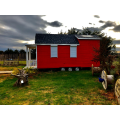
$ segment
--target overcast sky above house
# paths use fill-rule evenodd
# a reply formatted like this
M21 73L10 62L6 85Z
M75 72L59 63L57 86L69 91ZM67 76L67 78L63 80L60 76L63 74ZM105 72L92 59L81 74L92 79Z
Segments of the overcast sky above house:
M52 4L48 0L47 5L49 6L44 6L45 2L40 6L36 4L36 6L34 11L35 15L15 15L17 14L16 12L14 16L14 13L15 9L13 9L13 15L0 15L0 50L6 50L7 48L16 49L25 49L25 44L33 44L35 39L35 34L38 33L47 33L56 34L62 30L64 32L73 27L80 30L84 27L88 27L92 30L98 30L106 33L107 35L112 37L116 39L117 49L118 50L120 46L120 22L118 10L119 6L119 2L115 0L108 1L106 2L102 0L98 3L97 2L93 0L89 1L83 0L78 5L76 0L73 2L68 2L70 3L63 1L59 2L59 7L58 4ZM46 7L50 14L46 15L37 15L35 14L39 14L38 10L35 9L39 8L40 8L45 11L45 7ZM22 4L22 10L26 11L25 5L27 5L27 2L24 6L21 2L20 7ZM34 5L32 3L28 5L30 6ZM60 9L57 12L56 9ZM33 14L31 11L29 14Z

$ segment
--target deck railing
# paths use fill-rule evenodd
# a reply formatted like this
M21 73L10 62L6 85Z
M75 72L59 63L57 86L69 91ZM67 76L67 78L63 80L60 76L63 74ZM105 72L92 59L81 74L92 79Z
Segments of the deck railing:
M32 60L28 61L28 66L37 66L37 61L35 60Z

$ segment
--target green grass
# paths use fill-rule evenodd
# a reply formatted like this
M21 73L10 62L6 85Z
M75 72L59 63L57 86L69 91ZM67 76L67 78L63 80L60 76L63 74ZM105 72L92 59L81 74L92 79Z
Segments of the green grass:
M19 61L19 64L26 64L26 61ZM0 61L0 64L3 64L3 61Z
M37 74L31 77L31 76L28 77L29 81L29 85L28 86L20 87L13 87L13 85L17 79L18 78L16 78L12 76L4 77L6 76L0 76L0 105L21 105L25 104L36 105L47 105L51 104L56 105L73 105L71 104L80 105L91 105L95 104L96 105L100 104L102 105L117 104L116 100L115 99L111 99L110 98L102 94L107 94L107 92L103 89L102 84L98 82L98 76L92 76L92 74L90 70L82 70L78 72L74 71L70 72L69 71L61 72L62 71L54 72L39 72L39 74Z
M0 64L3 64L3 61L0 61Z
M19 61L19 64L26 64L26 61Z
M26 66L16 66L18 67L14 66L15 67L11 66L0 66L0 71L11 71L15 69L13 68L17 68L21 69L25 67Z

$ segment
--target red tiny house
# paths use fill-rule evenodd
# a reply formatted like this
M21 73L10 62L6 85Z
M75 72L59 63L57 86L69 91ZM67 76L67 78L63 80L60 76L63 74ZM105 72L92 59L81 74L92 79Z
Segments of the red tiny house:
M36 34L35 38L36 54L36 60L37 64L36 68L40 69L55 68L61 68L78 67L91 67L92 64L96 67L100 66L100 63L96 63L92 61L90 61L94 58L93 54L95 54L93 47L98 48L100 47L100 38L95 36L89 37L90 36L85 37L85 35L69 35L51 34Z
M50 55L51 51L50 50L50 45L37 45L37 60L38 66L36 66L40 69L47 68L54 68L71 67L91 67L92 64L95 64L93 65L97 67L101 64L99 63L97 63L97 64L92 61L91 61L93 57L93 53L92 55L93 52L94 54L93 47L99 47L100 43L99 45L100 41L99 40L95 41L96 40L78 40L80 45L77 45L77 58L70 58L70 45L59 45L57 46L58 52L58 57L52 58Z

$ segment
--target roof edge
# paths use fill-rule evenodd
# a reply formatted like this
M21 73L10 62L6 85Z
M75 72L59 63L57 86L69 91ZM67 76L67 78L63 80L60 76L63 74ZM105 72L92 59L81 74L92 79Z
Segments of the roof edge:
M86 40L84 39L88 40L86 39L97 40L101 40L101 38L89 38L85 37L87 38L82 38L76 36L76 35L74 36L78 39L82 39Z

